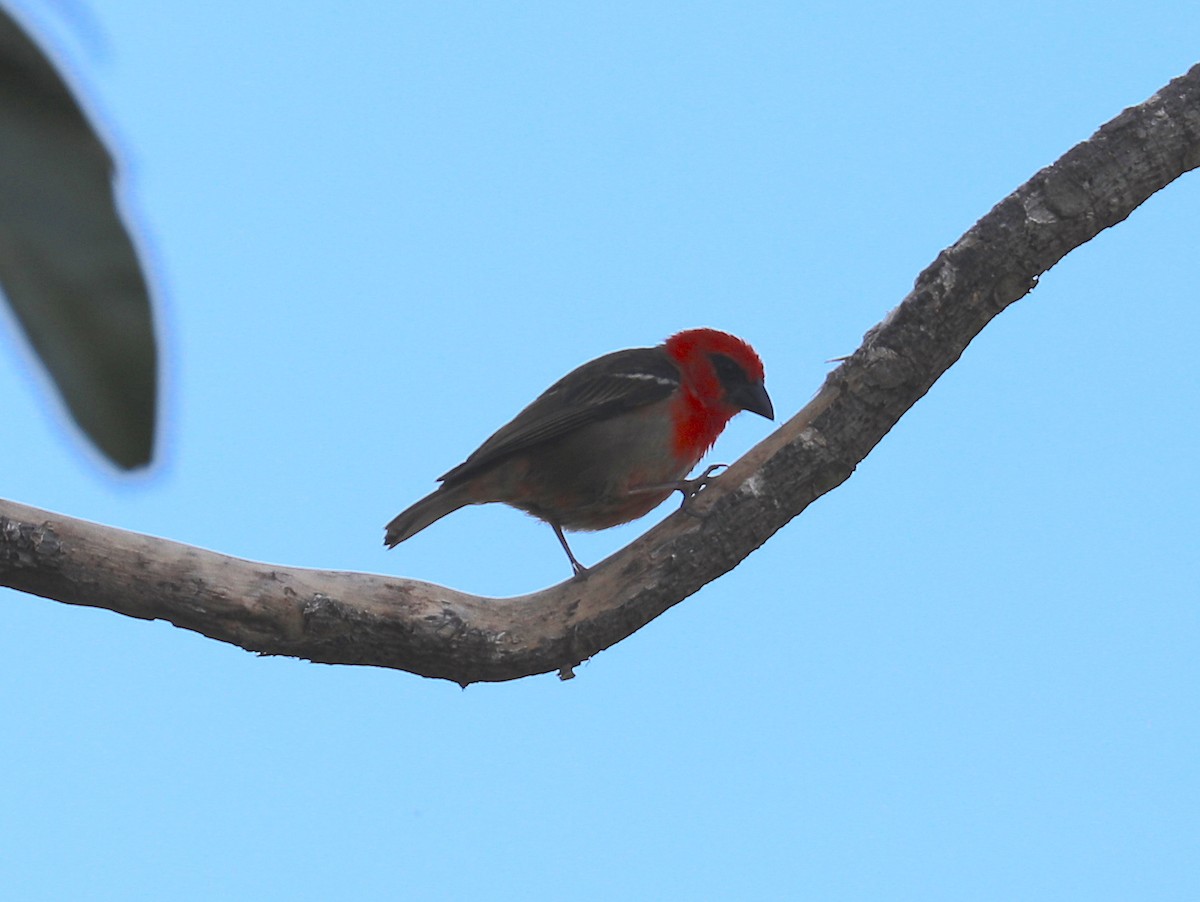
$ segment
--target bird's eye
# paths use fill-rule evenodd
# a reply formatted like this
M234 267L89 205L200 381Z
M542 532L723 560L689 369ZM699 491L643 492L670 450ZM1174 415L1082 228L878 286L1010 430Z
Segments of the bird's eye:
M749 378L742 366L725 354L715 353L710 355L710 359L719 380L726 386L731 386L749 383Z

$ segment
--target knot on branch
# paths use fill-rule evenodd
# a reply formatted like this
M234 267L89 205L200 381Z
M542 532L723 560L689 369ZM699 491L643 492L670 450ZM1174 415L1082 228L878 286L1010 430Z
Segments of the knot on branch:
M892 348L872 341L869 334L867 341L851 358L853 365L842 368L838 380L844 389L867 405L874 407L882 406L890 401L892 392L898 387L912 381L916 375L916 370L910 359Z
M62 553L62 546L55 532L46 524L36 525L32 523L0 517L0 570L8 571L26 568L35 569L57 569Z

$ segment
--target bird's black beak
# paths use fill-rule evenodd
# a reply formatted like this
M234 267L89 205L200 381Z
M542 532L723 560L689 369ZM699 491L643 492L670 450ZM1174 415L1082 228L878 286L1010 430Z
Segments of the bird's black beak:
M772 402L762 381L742 383L732 388L727 395L728 399L742 409L762 416L770 420L774 420L774 411Z

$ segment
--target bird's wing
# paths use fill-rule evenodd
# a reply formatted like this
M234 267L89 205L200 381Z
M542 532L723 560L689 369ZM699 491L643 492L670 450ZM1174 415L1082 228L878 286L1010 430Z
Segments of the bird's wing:
M679 387L681 375L662 348L637 348L610 353L580 366L553 385L486 441L466 461L440 477L440 482L454 481L481 472L504 458L585 426L664 399Z

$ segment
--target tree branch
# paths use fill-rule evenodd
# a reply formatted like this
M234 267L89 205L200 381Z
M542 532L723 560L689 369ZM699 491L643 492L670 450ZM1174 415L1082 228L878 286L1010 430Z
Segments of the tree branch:
M556 670L568 677L573 666L629 635L740 562L815 499L843 482L897 421L923 395L994 316L1033 289L1039 276L1072 250L1126 217L1151 195L1200 163L1200 64L1142 104L1125 111L997 205L917 278L915 288L828 378L813 402L735 464L698 498L691 513L677 513L579 579L524 596L501 600L476 597L430 584L375 575L273 567L0 501L0 584L64 602L107 608L132 617L159 619L259 653L296 656L318 662L379 665L459 682L497 681Z

